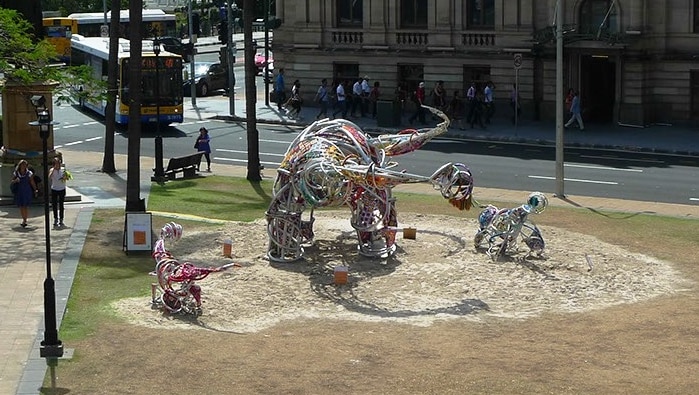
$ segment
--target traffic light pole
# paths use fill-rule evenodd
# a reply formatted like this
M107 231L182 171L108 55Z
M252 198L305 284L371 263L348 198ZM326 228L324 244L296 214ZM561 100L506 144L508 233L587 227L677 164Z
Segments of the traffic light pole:
M232 1L227 7L226 14L227 12L227 36L226 38L228 51L227 56L228 73L229 77L228 81L229 93L229 112L231 116L235 116L235 74L234 70L236 50L236 43L232 40L233 24L233 16Z
M265 29L264 33L265 49L265 62L268 63L269 61L269 26L270 4L270 0L264 0L265 10L264 9L265 14L264 21ZM265 105L269 107L269 97L270 93L269 91L268 70L268 66L266 63L262 70L263 77L263 81L265 85Z
M195 73L195 53L196 51L194 45L196 42L196 37L193 31L193 17L192 0L188 0L188 19L189 41L192 46L192 52L190 62L190 94L192 106L196 108L196 98Z

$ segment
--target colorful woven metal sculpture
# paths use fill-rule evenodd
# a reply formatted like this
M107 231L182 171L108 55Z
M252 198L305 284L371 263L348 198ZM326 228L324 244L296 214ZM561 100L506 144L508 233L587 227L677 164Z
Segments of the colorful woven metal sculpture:
M152 255L156 262L155 270L152 274L157 276L158 282L152 286L152 305L164 308L171 313L181 313L198 315L202 313L201 304L201 288L194 281L205 279L210 273L220 272L229 268L241 266L235 263L231 263L215 268L206 268L198 267L188 262L180 262L165 248L165 240L170 239L176 241L182 236L182 226L171 221L161 229L160 237L155 244ZM158 286L159 292L155 293Z
M499 209L492 205L486 206L479 216L479 228L474 238L474 245L478 250L484 243L487 247L486 253L495 261L504 254L515 254L518 250L518 241L520 237L529 249L528 256L534 253L541 257L544 251L545 244L540 232L536 225L528 221L528 214L533 213L538 214L544 211L548 204L548 200L544 194L539 192L533 192L529 196L526 204L510 209Z
M371 137L350 121L342 119L316 121L303 130L290 145L280 166L273 189L273 197L267 212L269 245L267 254L270 260L278 262L292 262L303 257L303 245L313 242L313 210L318 207L338 206L347 205L351 210L351 224L356 231L359 242L359 253L366 256L384 258L394 253L397 221L392 188L398 184L428 182L456 207L462 210L470 208L473 179L468 167L460 163L447 163L429 177L407 173L402 170L393 170L397 165L388 158L417 150L433 138L444 133L449 125L449 118L440 111L430 107L425 107L443 120L434 128L417 130L409 129L394 134ZM309 209L308 217L303 218L303 213Z

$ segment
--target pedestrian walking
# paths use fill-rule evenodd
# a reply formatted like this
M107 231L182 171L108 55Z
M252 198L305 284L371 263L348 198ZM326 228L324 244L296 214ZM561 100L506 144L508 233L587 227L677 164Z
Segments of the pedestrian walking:
M280 68L274 84L274 91L276 96L278 109L281 113L282 109L282 105L286 103L287 99L285 91L284 68Z
M363 104L363 100L362 96L363 92L362 87L362 79L358 78L352 86L352 90L351 103L352 104L351 111L351 116L356 117L362 116L363 118L365 115ZM357 115L357 111L358 107L360 111L360 115Z
M484 89L484 96L483 100L484 108L483 118L484 118L486 124L490 124L492 116L494 115L495 108L494 107L494 99L493 94L494 86L492 81L488 81Z
M369 101L372 114L372 118L376 119L377 113L377 102L380 96L380 83L377 81L375 81L369 95Z
M61 159L56 156L53 160L53 165L49 172L49 178L51 194L51 202L54 222L53 227L64 227L64 216L65 210L64 206L66 194L66 182L69 178L70 173L65 171L62 167Z
M210 137L208 131L204 126L199 129L199 135L195 144L195 148L200 152L203 152L207 163L207 172L211 172L211 160L210 155L211 151L210 144Z
M476 98L477 89L476 88L476 82L472 81L468 90L467 91L466 99L468 104L468 111L466 119L468 123L471 123L477 103Z
M580 99L578 90L573 92L573 98L571 102L570 111L571 116L569 120L565 125L566 128L570 126L574 121L577 121L579 129L582 131L584 130L584 126L583 121L581 115L581 106Z
M574 89L570 88L566 96L565 101L565 106L566 112L570 113L570 111L573 99L575 95L573 94L575 93Z
M327 79L322 79L314 100L314 101L318 102L320 106L320 110L315 119L317 120L327 116L328 107L330 102L330 98L329 91L327 85Z
M511 119L513 124L516 124L521 114L521 102L518 89L516 84L514 84L510 95L510 104L512 111L512 115Z
M370 97L372 89L369 83L369 76L365 75L362 79L361 86L362 93L361 94L362 99L361 102L361 109L362 117L365 117L369 111L371 103Z
M414 113L409 119L409 123L412 125L416 119L419 120L422 125L426 125L427 123L425 119L425 110L422 106L424 105L425 101L425 82L420 82L413 96L413 100L416 106L416 109Z
M405 103L408 96L406 90L405 86L405 82L402 81L398 83L394 92L394 100L400 104L401 117L403 116L405 109Z
M460 90L455 90L453 97L449 103L447 113L450 118L454 123L458 124L459 129L464 130L463 120L464 106L464 99L461 95Z
M348 110L347 103L347 98L345 92L345 85L349 83L346 79L343 83L339 83L336 89L336 93L337 107L333 114L333 118L335 118L337 114L342 114L342 117L346 119Z
M474 108L473 115L470 122L471 129L473 129L475 124L477 124L483 129L487 128L486 127L483 122L483 118L486 111L486 105L484 101L484 94L480 93L477 93L474 99Z
M20 160L15 169L12 176L11 183L16 185L14 193L14 199L15 203L19 209L22 220L21 225L24 229L27 225L29 206L31 205L33 198L38 195L38 189L34 179L34 174L28 167L28 162L25 160Z
M434 107L442 111L446 111L447 100L447 96L446 91L444 87L444 83L442 80L438 80L432 92L432 96L433 106Z
M300 91L301 85L298 79L294 81L292 87L291 96L286 106L289 110L288 115L290 119L300 120L300 114L302 102L303 102Z

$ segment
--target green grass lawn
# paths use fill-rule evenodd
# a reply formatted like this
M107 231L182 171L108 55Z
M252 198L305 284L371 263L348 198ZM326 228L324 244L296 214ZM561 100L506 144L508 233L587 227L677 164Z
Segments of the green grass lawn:
M148 201L148 210L175 213L196 215L202 217L233 221L250 221L263 217L271 199L272 181L264 181L257 183L250 182L243 178L237 178L217 176L211 176L161 184L153 184Z

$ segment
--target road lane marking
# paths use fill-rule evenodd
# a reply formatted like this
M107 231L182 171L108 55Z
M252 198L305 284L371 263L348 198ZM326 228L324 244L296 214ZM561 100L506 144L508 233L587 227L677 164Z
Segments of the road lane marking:
M576 179L570 178L564 178L564 181L574 182L589 183L599 184L612 185L618 185L618 183L616 182L601 181L593 180ZM541 179L552 180L556 180L556 178L555 177L543 176L538 176L530 175L529 178Z
M94 121L90 122L86 122L81 125L87 126L92 125L98 124L101 123L97 121Z
M100 137L96 137L85 139L84 141L88 142L97 140L102 139L101 135Z
M225 158L215 157L214 160L217 160L229 162L243 163L246 164L248 163L247 159L241 159ZM274 166L278 167L281 164L277 162L260 161L260 164Z
M77 141L68 143L65 143L64 146L70 146L78 144L85 142L81 140Z
M691 198L688 200L693 201L699 201L699 198Z
M660 164L665 163L665 161L652 159L643 159L623 158L603 156L583 155L578 156L581 158L594 159L611 160L622 161L629 162L627 161L640 162L644 162Z
M261 139L258 141L263 142L273 143L289 145L292 141L275 140Z
M249 151L238 150L222 149L216 149L216 151L234 153L245 154ZM286 154L267 153L261 152L258 154L267 156L284 157L285 155Z
M84 125L76 124L72 124L74 125L66 125L62 127L62 129L66 129L80 127Z
M583 168L587 169L604 170L618 171L633 172L642 173L643 171L644 170L638 169L626 169L610 167L600 166L583 165L573 164L564 164L565 167Z

